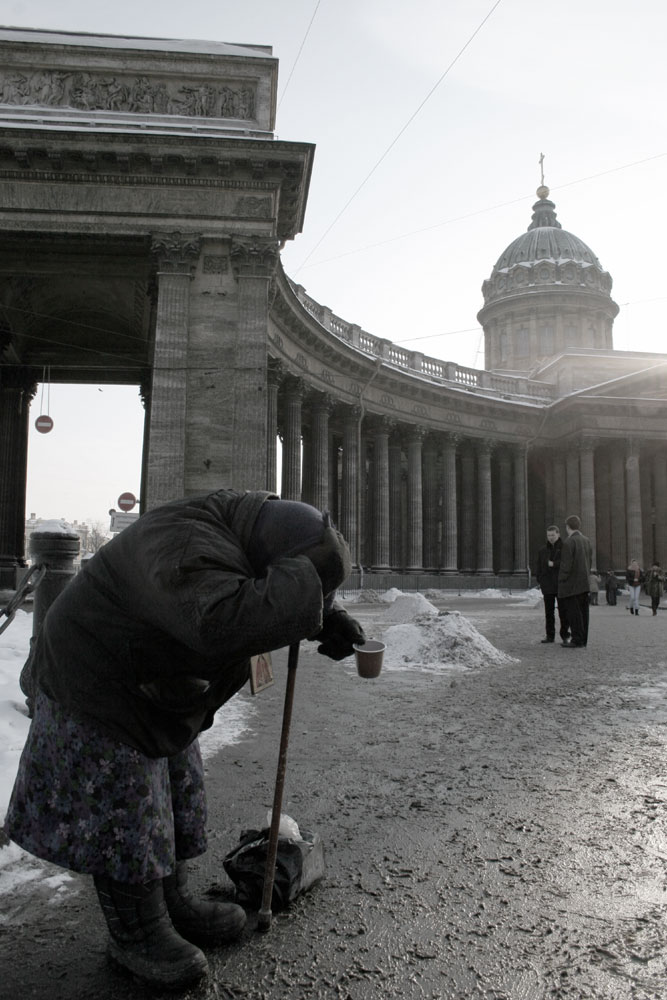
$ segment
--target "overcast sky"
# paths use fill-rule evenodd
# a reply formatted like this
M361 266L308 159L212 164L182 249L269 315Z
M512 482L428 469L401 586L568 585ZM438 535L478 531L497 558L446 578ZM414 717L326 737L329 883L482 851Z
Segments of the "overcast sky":
M555 5L522 0L243 0L234 4L210 0L119 0L103 5L84 0L10 0L4 7L7 25L271 45L280 65L277 137L317 145L304 230L283 252L284 268L317 300L371 333L434 356L481 368L484 346L476 315L482 305L481 285L505 247L528 227L540 177L539 154L545 153L545 178L563 228L575 233L591 247L614 280L612 296L622 309L615 323L614 344L620 350L664 351L663 182L667 160L665 128L667 5L661 0L563 0ZM53 385L49 404L55 430L31 437L28 510L40 516L103 520L121 491L138 491L142 412L136 390L90 387L76 391Z

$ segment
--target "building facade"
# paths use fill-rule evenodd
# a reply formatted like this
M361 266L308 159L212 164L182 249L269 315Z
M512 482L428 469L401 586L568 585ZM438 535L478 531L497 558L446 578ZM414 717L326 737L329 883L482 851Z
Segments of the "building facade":
M1 29L0 34L0 520L0 586L11 586L22 564L29 403L46 364L53 380L140 384L146 410L141 510L173 498L224 487L281 490L282 496L329 508L351 546L358 579L379 587L526 586L547 524L578 512L595 547L597 569L622 569L632 557L667 559L667 522L662 502L667 481L665 356L613 351L611 279L587 245L561 228L546 188L540 188L528 231L508 245L483 286L486 368L482 372L410 352L363 330L314 301L282 271L279 247L301 230L312 164L313 146L274 139L277 63L266 47L123 39Z

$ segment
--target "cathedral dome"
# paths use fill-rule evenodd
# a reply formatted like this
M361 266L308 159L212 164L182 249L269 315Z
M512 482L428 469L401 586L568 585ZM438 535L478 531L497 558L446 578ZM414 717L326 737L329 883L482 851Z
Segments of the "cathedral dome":
M548 199L549 188L542 186L536 191L539 199L533 206L532 221L526 232L511 242L497 260L489 279L483 283L484 306L477 316L485 331L486 369L528 371L536 362L568 348L598 349L612 347L611 328L619 307L611 300L612 279L591 249L578 237L562 228L556 217L555 204Z

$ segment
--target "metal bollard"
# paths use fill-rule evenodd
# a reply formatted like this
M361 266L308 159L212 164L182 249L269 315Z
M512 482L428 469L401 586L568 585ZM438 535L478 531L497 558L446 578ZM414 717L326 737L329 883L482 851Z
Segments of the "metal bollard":
M46 572L35 592L33 608L33 622L32 635L36 636L51 605L75 575L74 562L80 547L80 539L77 534L64 532L35 531L30 535L29 548L33 563L45 565Z

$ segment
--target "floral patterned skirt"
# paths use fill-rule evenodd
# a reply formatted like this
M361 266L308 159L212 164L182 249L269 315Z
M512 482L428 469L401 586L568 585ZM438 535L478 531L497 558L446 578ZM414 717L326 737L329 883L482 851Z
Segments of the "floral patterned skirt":
M197 741L174 757L153 759L101 732L94 723L75 720L43 694L37 693L34 715L20 763L5 823L6 834L29 853L76 872L106 876L118 881L134 883L160 878L174 871L176 861L198 856L206 850L206 803L201 755Z

